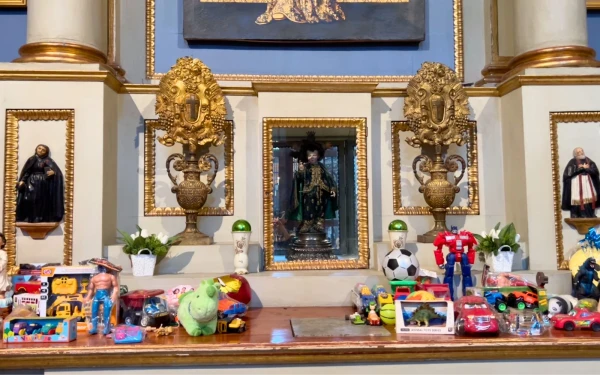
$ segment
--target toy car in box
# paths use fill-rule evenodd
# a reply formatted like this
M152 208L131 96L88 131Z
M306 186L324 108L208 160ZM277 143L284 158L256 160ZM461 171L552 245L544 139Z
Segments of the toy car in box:
M89 291L88 288L92 275L96 272L96 267L92 266L65 266L55 267L42 267L41 274L41 285L39 307L40 317L57 317L61 318L74 317L78 324L78 328L84 330L88 328L87 317L91 314L86 314L84 300Z
M69 342L77 339L77 325L76 318L72 317L66 318L52 318L30 317L28 318L17 318L9 319L4 322L3 333L3 342L8 343L54 342Z
M166 326L171 323L171 315L169 311L166 298L164 295L164 290L158 289L153 290L136 290L121 296L121 321L129 325L135 325L157 327L162 325Z
M395 300L396 314L396 333L403 333L438 334L455 334L454 319L454 306L453 301L442 300L422 301Z

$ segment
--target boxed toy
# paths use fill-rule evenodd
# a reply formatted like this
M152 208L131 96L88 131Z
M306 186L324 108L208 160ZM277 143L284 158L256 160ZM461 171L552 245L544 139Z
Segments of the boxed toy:
M20 343L43 342L69 342L77 339L77 325L76 318L50 318L31 317L27 318L17 318L9 319L4 322L3 333L3 341L6 343Z
M40 317L55 317L64 318L71 317L75 318L78 329L84 330L88 328L86 310L85 312L84 300L89 291L88 288L92 275L96 272L96 267L92 266L53 266L49 267L44 267L41 272L41 284L39 308Z
M409 300L395 300L396 316L396 333L442 334L449 334L451 335L455 333L454 320L454 306L452 301L444 300L433 300L427 301Z

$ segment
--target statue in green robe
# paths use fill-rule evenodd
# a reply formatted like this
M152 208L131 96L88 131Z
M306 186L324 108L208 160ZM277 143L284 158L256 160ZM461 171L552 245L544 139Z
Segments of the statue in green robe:
M302 143L300 150L292 152L292 156L298 159L299 163L298 171L295 172L289 209L288 220L299 221L298 233L325 233L325 219L335 219L338 208L337 201L337 186L333 176L327 170L321 161L324 156L324 147L316 141L314 132L307 132L308 137Z

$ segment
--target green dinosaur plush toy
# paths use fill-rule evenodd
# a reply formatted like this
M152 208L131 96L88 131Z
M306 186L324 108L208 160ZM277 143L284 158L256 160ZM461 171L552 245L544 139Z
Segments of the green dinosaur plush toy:
M189 335L193 336L210 335L216 333L218 304L219 296L218 285L211 280L206 280L201 282L200 286L195 290L183 294L179 297L180 302L177 314L179 321Z

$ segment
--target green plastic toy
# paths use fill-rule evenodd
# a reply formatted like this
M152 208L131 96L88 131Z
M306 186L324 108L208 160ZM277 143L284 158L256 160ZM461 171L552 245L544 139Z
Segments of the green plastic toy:
M212 335L216 332L217 324L218 301L219 297L218 285L211 280L206 280L201 282L200 286L196 290L185 293L180 296L180 304L178 310L178 318L180 323L190 336Z

